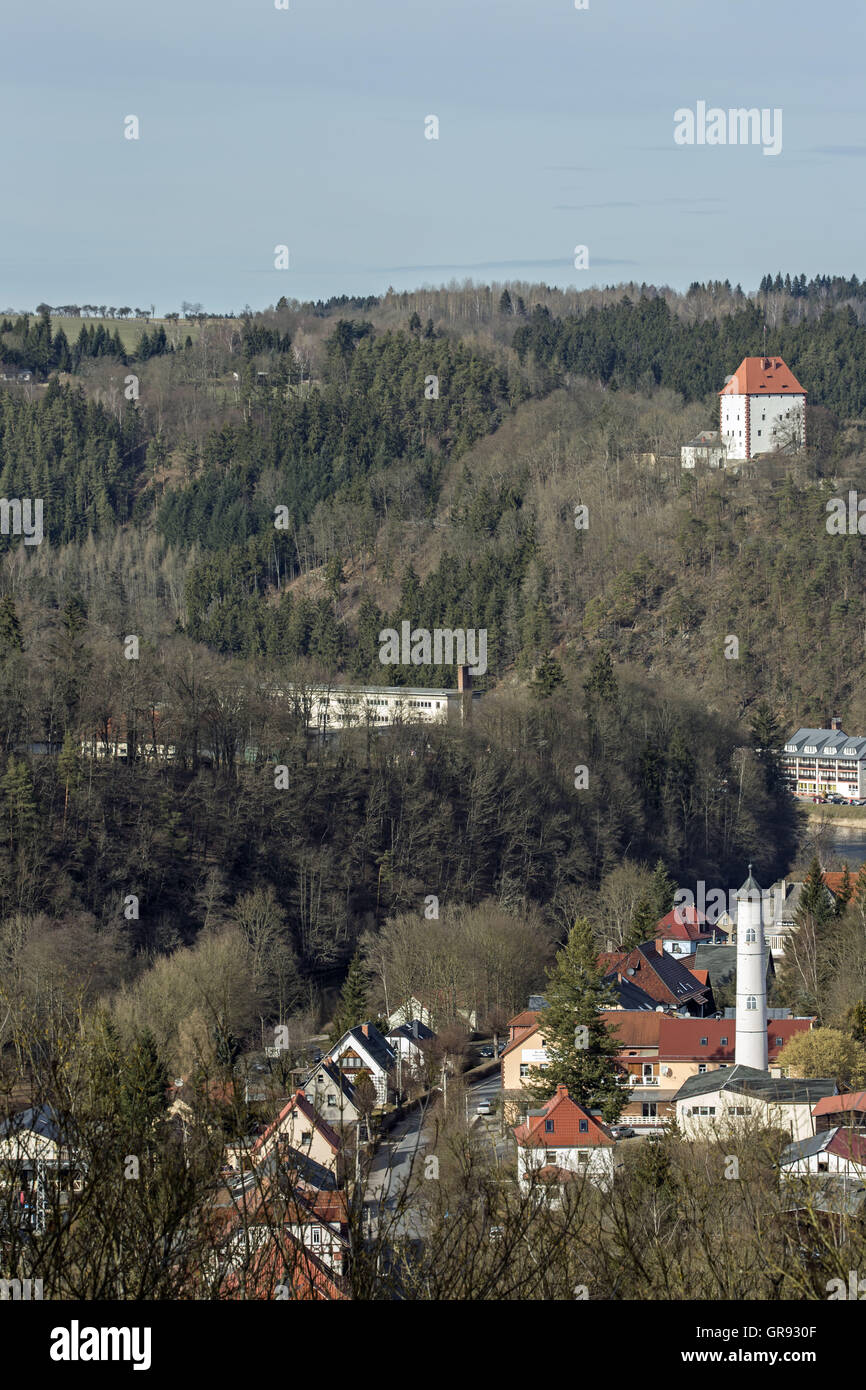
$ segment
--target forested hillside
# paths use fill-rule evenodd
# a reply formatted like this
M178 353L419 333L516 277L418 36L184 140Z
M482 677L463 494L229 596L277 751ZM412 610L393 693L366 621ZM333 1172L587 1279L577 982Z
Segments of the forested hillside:
M866 730L864 568L860 537L827 535L825 501L866 484L860 427L866 424L866 306L859 281L770 279L752 300L725 284L695 285L684 297L642 286L569 295L535 286L473 287L324 305L287 304L254 316L143 329L135 351L92 327L70 345L49 313L0 325L5 360L33 365L40 380L0 386L0 495L44 499L44 543L0 535L0 777L2 957L23 988L36 988L48 954L87 990L134 989L145 965L164 953L194 950L214 923L240 932L250 953L238 1028L261 1010L281 1012L339 976L361 940L435 893L448 907L520 915L550 941L620 862L665 863L674 876L728 884L751 856L766 876L784 871L796 850L794 814L758 751L792 722L821 723L835 713L854 731ZM283 691L322 678L453 686L453 668L381 666L378 632L407 620L414 626L487 628L488 668L472 728L355 736L316 749ZM761 351L765 322L771 351L782 353L809 392L808 456L722 476L681 475L678 445L717 421L716 392L744 355ZM93 761L86 745L119 726L139 748L156 737L156 722L178 754L170 763ZM139 637L139 659L123 658L127 635ZM288 768L288 788L274 788L274 765ZM576 766L590 769L588 788L575 788ZM139 916L123 915L128 894L139 899Z

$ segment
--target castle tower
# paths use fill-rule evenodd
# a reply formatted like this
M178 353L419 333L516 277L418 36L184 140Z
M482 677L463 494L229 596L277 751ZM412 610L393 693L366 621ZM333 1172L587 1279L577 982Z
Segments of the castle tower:
M737 894L736 1038L735 1062L765 1071L768 1067L767 1009L766 994L766 953L762 907L762 890L753 877L751 863L747 879Z

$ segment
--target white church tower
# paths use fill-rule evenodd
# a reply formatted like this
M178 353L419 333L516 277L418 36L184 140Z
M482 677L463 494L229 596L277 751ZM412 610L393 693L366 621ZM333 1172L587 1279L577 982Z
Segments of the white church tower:
M737 894L736 1032L735 1063L742 1064L764 1071L768 1070L767 1005L766 996L766 951L762 907L762 890L753 877L750 863L748 877Z

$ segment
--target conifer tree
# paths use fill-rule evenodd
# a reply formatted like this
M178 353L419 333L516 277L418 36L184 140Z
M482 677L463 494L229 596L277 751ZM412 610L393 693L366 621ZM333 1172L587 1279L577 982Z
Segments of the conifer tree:
M668 873L663 860L659 858L654 869L651 890L651 902L652 910L657 914L656 921L667 915L674 908L677 884Z
M618 1080L615 1061L619 1048L616 1038L607 1028L600 1011L610 1007L616 1002L612 987L604 983L589 923L585 918L578 918L569 934L568 941L558 955L549 974L546 992L547 1006L541 1020L548 1061L546 1068L534 1067L530 1070L530 1091L540 1102L550 1098L558 1085L565 1085L572 1100L586 1107L599 1107L606 1122L614 1122L620 1114L625 1094Z
M349 1029L367 1021L369 1014L368 977L359 952L356 952L350 963L347 975L342 988L332 1027L332 1033L335 1038L339 1038Z
M13 597L9 594L4 594L0 600L0 660L12 651L22 651L23 645L19 620Z
M0 787L2 794L3 811L10 845L17 843L20 848L36 833L38 818L32 779L26 762L10 756Z

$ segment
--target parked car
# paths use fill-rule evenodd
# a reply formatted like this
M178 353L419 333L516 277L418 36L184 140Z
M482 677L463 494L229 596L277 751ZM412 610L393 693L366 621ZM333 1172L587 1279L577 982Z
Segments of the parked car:
M494 1054L492 1045L482 1045L479 1050L480 1056L487 1058L492 1058Z
M493 1113L493 1105L491 1099L482 1099L476 1107L476 1116L489 1115Z
M507 1040L503 1040L498 1043L497 1053L500 1055L503 1053L507 1045Z
M611 1132L614 1138L619 1139L632 1138L636 1136L636 1131L631 1127L627 1125L617 1125L612 1128Z

